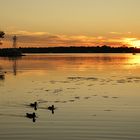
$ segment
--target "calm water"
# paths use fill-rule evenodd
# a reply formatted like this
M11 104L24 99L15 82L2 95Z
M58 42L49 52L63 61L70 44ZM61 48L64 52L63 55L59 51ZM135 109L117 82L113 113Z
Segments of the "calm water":
M0 73L5 72L5 79L0 78L0 140L44 140L51 140L140 140L140 71L140 55L124 54L59 54L55 55L49 54L51 55L28 55L19 59L12 59L0 58ZM26 118L26 113L32 113L36 113L37 117L34 123L32 119ZM36 101L38 102L38 109L35 110L29 106L29 104ZM56 108L53 115L47 107L53 104Z

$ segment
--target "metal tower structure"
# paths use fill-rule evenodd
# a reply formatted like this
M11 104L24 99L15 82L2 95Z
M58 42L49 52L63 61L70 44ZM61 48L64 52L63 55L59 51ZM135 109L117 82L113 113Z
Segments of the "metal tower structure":
M13 48L17 48L17 36L13 36Z

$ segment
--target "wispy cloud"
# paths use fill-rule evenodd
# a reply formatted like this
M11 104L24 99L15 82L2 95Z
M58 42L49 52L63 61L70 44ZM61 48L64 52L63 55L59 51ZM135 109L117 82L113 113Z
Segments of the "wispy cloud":
M12 37L13 35L17 35L18 39L18 46L21 47L42 47L61 46L95 46L100 45L98 46L104 45L117 46L128 45L132 45L132 42L136 42L139 43L137 38L130 38L129 36L125 35L127 37L123 37L122 34L124 33L112 32L111 32L107 35L109 36L101 36L103 35L97 36L78 35L71 35L57 34L53 34L46 32L33 32L25 31L21 30L23 31L9 32L8 35L7 33L5 38L4 45L5 47L9 47L12 46ZM115 37L114 35L110 36L109 34L115 34ZM130 34L129 32L125 34Z

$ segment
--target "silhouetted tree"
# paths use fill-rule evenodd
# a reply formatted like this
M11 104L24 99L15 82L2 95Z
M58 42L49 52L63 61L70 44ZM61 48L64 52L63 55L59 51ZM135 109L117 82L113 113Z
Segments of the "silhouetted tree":
M2 31L0 31L0 38L4 38L5 33Z
M2 31L0 31L0 46L2 44L1 39L2 38L4 38L5 33Z

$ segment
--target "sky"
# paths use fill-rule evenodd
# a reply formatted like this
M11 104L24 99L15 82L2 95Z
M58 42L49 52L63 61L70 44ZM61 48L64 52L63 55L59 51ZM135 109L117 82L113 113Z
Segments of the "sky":
M1 47L12 47L12 36L17 35L19 47L40 47L63 46L93 46L102 45L121 46L125 45L130 46L140 47L140 33L139 29L140 23L140 15L139 17L140 9L140 0L0 0L0 30L3 30L6 34L5 38Z

